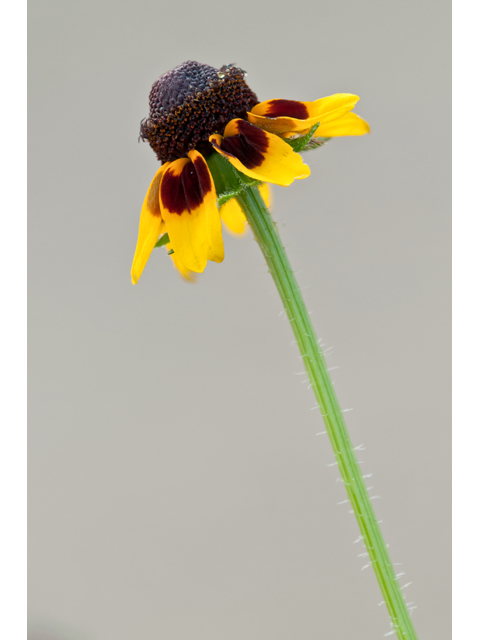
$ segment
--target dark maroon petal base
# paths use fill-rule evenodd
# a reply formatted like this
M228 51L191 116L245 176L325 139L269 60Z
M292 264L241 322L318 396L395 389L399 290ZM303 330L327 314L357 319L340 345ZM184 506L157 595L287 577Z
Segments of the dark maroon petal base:
M213 181L205 161L202 157L197 157L193 160L185 164L180 174L176 174L173 167L167 167L161 183L160 196L162 206L172 213L180 215L184 213L191 213L191 211L199 208L208 193L213 190Z

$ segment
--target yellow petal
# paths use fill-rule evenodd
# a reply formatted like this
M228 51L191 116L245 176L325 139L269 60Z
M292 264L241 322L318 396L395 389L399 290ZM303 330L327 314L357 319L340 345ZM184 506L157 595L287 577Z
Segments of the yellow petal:
M288 100L270 100L255 105L247 115L248 121L265 130L284 137L289 137L293 135L307 133L318 121L323 124L336 120L353 109L359 97L352 94L336 94L311 102L304 102Z
M245 235L248 231L247 219L237 199L233 197L220 207L220 215L228 230L234 235ZM259 191L268 209L270 205L271 199L271 188L267 183L262 183L258 185Z
M264 116L269 118L286 117L290 117L296 119L306 119L316 114L311 111L310 110L315 103L311 102L303 102L291 100L274 99L272 100L264 101L257 104L251 109L251 113L254 115Z
M320 120L315 102L302 102L290 100L270 100L258 104L253 107L251 111L247 113L248 121L258 126L267 131L278 134L308 130Z
M147 191L141 211L138 236L136 248L131 270L131 277L133 285L137 283L164 226L159 203L159 187L162 175L170 163L166 163L159 168Z
M370 128L367 122L354 113L350 112L338 119L326 124L321 124L315 132L314 137L329 137L354 136L363 135L370 132Z
M270 186L266 183L261 183L263 184L258 185L259 192L263 199L267 208L271 207L272 199L272 190Z
M357 95L343 93L325 97L315 101L315 115L320 117L320 121L322 125L340 118L354 108L359 99Z
M285 186L289 186L296 179L301 179L310 176L310 168L304 164L300 155L294 151L289 145L276 135L267 132L241 119L234 119L227 124L223 137L218 134L211 135L209 139L215 150L227 159L239 171L252 178Z
M270 118L256 115L251 113L247 113L248 121L266 131L279 135L287 133L300 132L305 130L308 130L321 120L319 116L302 120L286 117Z
M181 158L173 161L163 175L160 186L160 203L162 216L165 222L170 241L175 253L183 265L191 271L202 273L208 261L223 262L224 252L220 218L216 203L216 195L214 183L207 165L202 155L195 150L188 153L188 158Z
M245 235L248 230L246 218L238 202L235 197L233 197L220 207L220 215L228 230L235 235Z
M195 282L196 278L196 274L188 269L181 261L175 252L169 255L174 265L178 271L184 279L190 282ZM167 243L166 246L167 252L171 251L172 247L170 243Z

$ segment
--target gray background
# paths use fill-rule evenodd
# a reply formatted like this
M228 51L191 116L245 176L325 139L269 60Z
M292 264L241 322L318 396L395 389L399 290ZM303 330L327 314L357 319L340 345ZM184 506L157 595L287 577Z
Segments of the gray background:
M345 496L326 436L307 385L287 321L255 241L225 235L226 257L223 265L210 264L195 286L182 282L162 250L154 253L137 287L131 286L129 274L143 198L158 163L147 144L137 144L140 119L146 116L149 87L159 75L190 58L216 66L234 62L248 71L248 81L262 101L272 97L310 100L341 91L362 96L356 111L372 124L371 136L337 139L307 157L313 176L286 189L275 187L273 212L306 295L318 333L328 345L335 383L355 444L367 447L359 454L379 498L375 503L394 562L400 562L420 639L450 637L450 228L450 7L446 1L284 1L132 2L36 0L30 3L30 280L30 640L263 640L381 638L391 627L371 568L365 569L356 524L343 501Z

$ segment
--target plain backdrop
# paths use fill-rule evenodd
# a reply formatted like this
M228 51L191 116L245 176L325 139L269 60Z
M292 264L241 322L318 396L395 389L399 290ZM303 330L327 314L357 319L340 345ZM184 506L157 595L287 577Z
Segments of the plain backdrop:
M210 265L193 286L181 280L162 249L154 252L137 287L131 286L129 274L143 198L158 165L150 146L138 143L139 121L147 115L149 86L164 72L190 58L218 67L233 62L248 71L247 81L259 97L310 100L342 91L361 95L356 111L371 123L371 136L337 139L305 156L313 175L285 189L274 187L273 211L320 336L327 347L335 385L361 459L389 547L421 639L448 640L450 632L450 5L442 0L390 2L370 0L272 2L111 0L32 0L29 18L29 417L29 640L211 640L376 639L390 633L389 619L348 505L323 427L279 299L251 232L245 239L225 235L225 261Z

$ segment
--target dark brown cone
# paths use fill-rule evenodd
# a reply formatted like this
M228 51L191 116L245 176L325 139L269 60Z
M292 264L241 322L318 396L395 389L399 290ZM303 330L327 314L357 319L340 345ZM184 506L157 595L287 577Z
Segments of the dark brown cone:
M194 148L204 153L209 152L211 148L208 139L212 133L222 133L226 124L233 118L246 118L246 112L251 110L259 101L244 80L245 72L231 65L224 66L217 70L212 67L192 61L188 61L163 75L152 87L149 100L150 108L149 117L141 123L140 135L143 140L147 140L161 162L171 161L184 156Z

